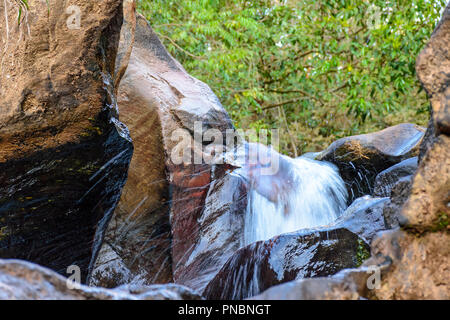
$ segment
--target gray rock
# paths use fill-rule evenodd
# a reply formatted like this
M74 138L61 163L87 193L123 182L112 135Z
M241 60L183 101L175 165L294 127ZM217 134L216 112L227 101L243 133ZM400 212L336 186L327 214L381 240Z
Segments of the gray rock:
M322 300L326 299L341 300L354 300L363 298L367 295L366 290L366 285L368 278L373 272L367 267L361 267L357 269L346 269L341 271L335 275L330 277L325 277L302 279L285 283L272 287L260 294L249 299L250 300Z
M18 260L0 260L0 300L80 300L180 300L184 299L189 300L197 300L202 299L197 293L186 287L174 284L143 286L124 286L114 289L107 289L80 285L77 287L69 287L67 279L51 270L29 262Z
M352 204L331 226L335 228L345 228L363 238L366 242L370 243L377 232L386 229L383 213L384 206L389 202L389 198L373 198L369 196L365 196L355 200Z
M413 175L417 169L418 163L418 157L414 157L403 161L383 171L377 176L375 180L374 190L373 197L390 197L393 186L397 183L399 179L408 176Z
M314 160L316 160L316 158L322 153L320 152L309 152L302 154L299 158L306 158Z

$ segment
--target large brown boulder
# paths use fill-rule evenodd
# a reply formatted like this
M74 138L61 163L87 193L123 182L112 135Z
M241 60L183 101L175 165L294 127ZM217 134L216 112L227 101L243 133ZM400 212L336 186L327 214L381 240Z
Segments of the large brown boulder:
M421 232L427 230L434 231L442 229L448 229L450 220L450 137L444 134L440 134L425 155L422 160L413 181L411 189L411 195L402 210L402 216L405 218L402 224L406 227L415 229Z
M128 172L128 179L123 189L121 197L110 224L93 273L90 279L90 285L112 288L127 283L149 284L154 283L167 283L173 281L172 273L171 244L169 213L170 208L169 195L169 186L165 163L165 158L161 125L157 114L153 108L147 106L147 101L140 95L128 96L124 97L124 89L131 74L127 73L124 84L118 86L120 94L118 101L122 120L130 130L130 135L133 140L134 151ZM133 62L136 58L136 49L133 51L136 25L136 15L134 1L124 1L124 23L121 33L121 37L116 64L116 74L125 73L132 53ZM140 37L138 41L144 41ZM136 42L136 46L142 45Z
M123 286L113 290L108 289L88 287L83 285L77 285L49 269L40 266L29 262L18 260L0 260L0 300L198 300L202 299L196 292L184 286L172 284L145 286Z
M419 55L416 66L418 77L431 100L432 116L424 143L418 169L413 179L409 197L402 209L399 219L403 231L388 232L380 236L372 245L373 260L367 263L381 264L385 260L392 261L391 267L382 280L381 288L372 292L372 296L383 299L450 299L450 279L448 275L450 271L450 226L449 222L450 212L450 103L450 2L444 11L443 16L427 45Z
M410 197L402 210L402 214L405 218L404 225L409 228L413 228L420 231L442 229L449 226L450 216L450 37L450 4L448 4L436 29L433 33L429 42L419 55L416 66L418 77L430 100L432 109L432 115L426 138L424 143L423 152L417 173L414 178Z
M175 133L183 132L189 143L194 142L194 125L197 120L203 130L216 128L225 136L226 129L233 129L231 121L215 95L208 86L189 75L177 61L170 56L144 17L138 15L133 47L129 64L118 90L118 102L123 121L128 125L135 144L135 150L129 172L129 178L107 234L105 244L91 280L92 284L112 286L128 282L150 283L174 281L202 291L204 287L242 242L243 216L247 200L243 195L243 186L238 179L227 175L228 166L224 164L211 165L202 160L198 163L174 163L171 156L179 145L179 138L173 139ZM201 155L211 143L199 141L198 151ZM221 146L226 141L215 141ZM188 151L193 153L192 143ZM108 257L116 257L111 261Z
M1 58L0 75L0 258L18 258L33 261L65 274L68 266L76 265L81 268L83 281L101 245L105 229L120 196L121 189L126 180L128 165L133 151L127 128L119 121L112 86L115 60L122 20L122 0L88 1L76 1L82 18L79 28L69 28L67 22L71 15L65 12L72 3L65 0L52 2L50 11L45 1L31 1L21 24L17 23L18 8L15 1L0 2L0 11L6 15L1 14L0 31L4 40L0 45Z
M349 194L349 204L355 199L362 196L373 193L374 184L376 176L381 172L402 161L415 156L419 154L419 147L425 131L423 128L413 124L400 124L377 132L366 134L342 138L334 142L324 151L315 158L318 160L328 161L335 164L339 169L340 174L346 183Z
M331 229L305 230L279 236L267 241L259 241L241 249L236 252L208 285L204 292L204 296L209 299L242 299L256 295L272 286L297 279L330 276L343 269L356 267L360 265L362 256L368 255L368 245L356 235L346 229Z
M420 236L399 230L385 231L380 237L374 240L371 247L372 258L365 263L371 265L381 266L390 263L388 270L382 275L381 279L380 288L369 291L368 298L385 299L400 299L404 300L431 299L450 299L450 280L449 276L450 268L450 246L446 245L450 242L450 234L447 232L431 232Z
M450 87L449 89L450 76L449 72L450 68L450 51L449 53L450 41L449 35L450 29L450 10L448 4L443 13L443 16L426 46L419 55L416 62L416 69L417 75L430 100L432 108L431 127L435 137L441 134L450 135L450 112L449 105Z

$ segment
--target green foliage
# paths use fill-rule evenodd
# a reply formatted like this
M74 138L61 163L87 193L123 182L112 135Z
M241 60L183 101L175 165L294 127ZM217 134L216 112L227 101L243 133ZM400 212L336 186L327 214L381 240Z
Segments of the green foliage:
M429 103L415 76L415 59L430 36L445 5L445 0L330 0L326 1L306 0L196 0L140 0L138 9L146 16L169 50L191 74L210 85L231 115L237 127L248 128L279 128L283 130L281 135L282 151L292 154L323 148L331 141L342 136L360 133L407 121L425 125Z
M439 216L436 226L434 231L438 231L445 230L449 228L450 220L447 214L443 213L442 212Z
M23 11L25 11L29 10L28 0L16 0L17 5L19 6L18 17L18 24L20 25L22 21L22 15Z
M357 241L358 245L357 249L356 258L357 263L356 267L358 267L362 265L364 261L370 258L370 253L367 248L367 246L363 240L362 239L358 239Z

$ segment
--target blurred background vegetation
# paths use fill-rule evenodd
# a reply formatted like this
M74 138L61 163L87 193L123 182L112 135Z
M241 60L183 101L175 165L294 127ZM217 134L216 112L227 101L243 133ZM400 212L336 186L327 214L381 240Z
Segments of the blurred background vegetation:
M371 0L277 0L139 0L138 9L150 22L162 41L171 53L186 69L190 74L208 84L218 96L238 128L280 129L281 152L294 157L308 151L320 151L337 138L374 131L403 122L410 122L425 126L429 117L429 104L415 76L415 59L429 38L445 5L445 0Z

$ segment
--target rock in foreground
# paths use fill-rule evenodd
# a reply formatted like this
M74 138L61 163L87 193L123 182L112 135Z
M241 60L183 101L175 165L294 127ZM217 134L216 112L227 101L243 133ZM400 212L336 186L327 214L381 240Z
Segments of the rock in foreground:
M72 282L68 283L73 287L69 288L67 279L50 270L35 264L18 260L0 260L0 300L183 300L198 300L202 298L199 295L190 289L179 285L170 284L164 285L155 285L143 287L124 286L114 289L93 288L82 285L78 287L74 287Z
M322 277L332 275L343 269L357 267L361 262L362 256L368 256L368 245L356 235L346 229L326 229L318 231L307 230L281 235L270 240L257 242L239 250L235 253L208 285L204 292L204 296L209 299L241 299L253 296L275 285L297 279L316 277Z

